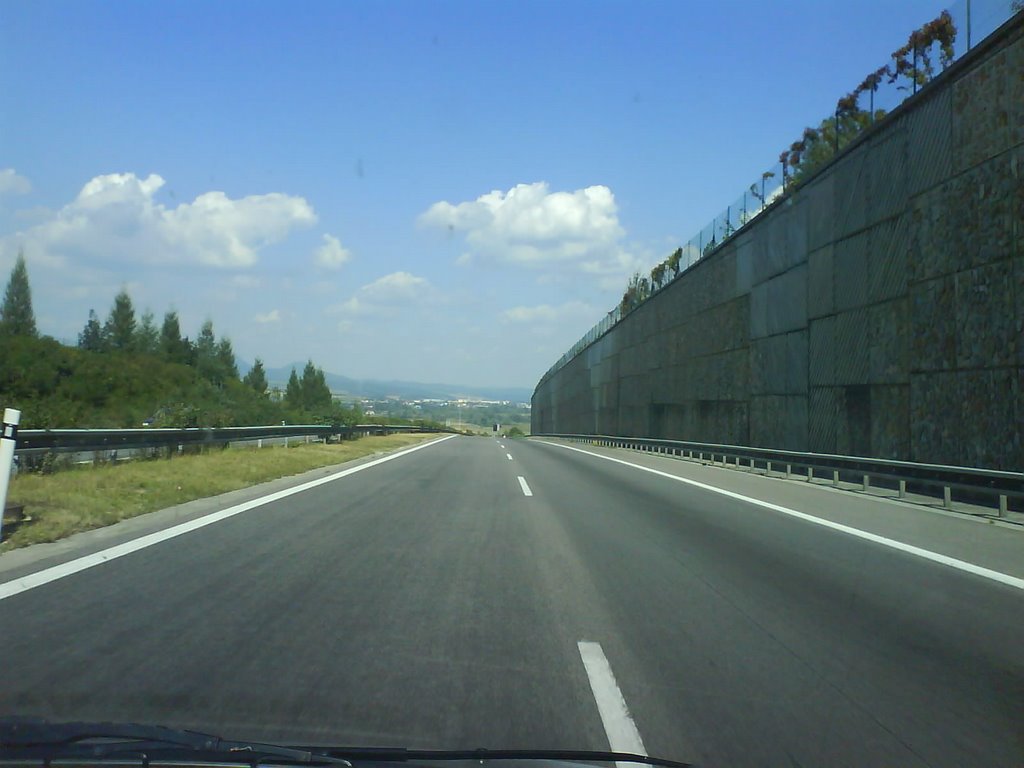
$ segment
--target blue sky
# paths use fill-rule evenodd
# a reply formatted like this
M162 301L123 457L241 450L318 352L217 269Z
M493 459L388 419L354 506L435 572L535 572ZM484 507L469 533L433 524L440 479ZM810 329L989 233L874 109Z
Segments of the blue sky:
M6 275L20 247L26 254L40 329L73 341L92 307L104 318L118 289L126 285L140 311L176 309L191 336L207 316L243 357L276 366L312 358L327 370L355 377L531 387L559 355L616 303L632 270L649 268L696 232L765 170L806 125L817 124L843 95L945 6L941 1L777 2L57 2L5 3L0 14L0 269Z

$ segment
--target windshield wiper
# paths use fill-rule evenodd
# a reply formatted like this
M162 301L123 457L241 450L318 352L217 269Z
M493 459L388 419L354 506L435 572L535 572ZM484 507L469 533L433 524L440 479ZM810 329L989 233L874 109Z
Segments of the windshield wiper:
M145 761L182 756L199 761L234 761L255 764L262 762L297 764L336 764L350 766L348 760L306 749L243 741L229 741L214 735L199 732L132 723L103 723L83 722L53 723L43 720L13 718L0 720L0 759L28 759L141 757Z
M576 750L524 750L520 749L424 750L389 748L286 746L244 741L231 741L206 733L133 723L104 723L84 722L52 723L45 720L10 718L0 720L0 760L34 759L41 760L80 758L137 758L145 765L154 760L186 759L193 762L235 762L249 764L325 765L330 764L348 766L361 762L390 763L505 760L537 760L597 763L630 762L666 768L692 768L692 764L629 753Z

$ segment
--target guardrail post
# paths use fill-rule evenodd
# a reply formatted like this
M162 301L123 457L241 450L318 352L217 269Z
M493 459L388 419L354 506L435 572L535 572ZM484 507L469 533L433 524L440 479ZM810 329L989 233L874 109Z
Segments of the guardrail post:
M807 482L810 483L813 481L813 467L807 467Z
M943 487L943 502L945 508L950 509L952 505L951 494L951 489L948 485Z
M3 417L2 430L0 434L0 540L2 540L2 527L3 511L6 507L6 500L17 437L18 426L21 413L19 409L5 408Z
M786 468L786 478L789 479L791 478L791 465L787 463Z
M834 469L833 474L833 486L835 487L839 487L839 471Z
M766 475L770 474L772 469L772 463L773 462L769 461L766 464Z
M998 517L1006 517L1008 509L1008 496L1001 494L999 497L999 506Z
M898 494L898 498L906 498L906 480L900 480L899 483Z
M867 474L863 474L863 491L868 491L870 487L870 476Z

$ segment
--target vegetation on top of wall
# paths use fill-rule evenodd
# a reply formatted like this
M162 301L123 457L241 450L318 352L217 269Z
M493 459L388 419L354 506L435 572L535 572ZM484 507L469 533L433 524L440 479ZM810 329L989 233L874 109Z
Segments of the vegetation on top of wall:
M783 178L783 194L788 194L828 162L840 151L887 114L884 109L874 107L873 97L883 81L905 90L916 90L930 81L936 75L932 55L936 45L942 71L953 62L957 28L949 12L944 10L938 17L911 32L906 43L891 54L891 62L867 75L858 86L838 100L834 114L826 118L816 127L806 127L801 137L779 155ZM669 257L655 266L648 277L636 273L631 277L619 305L620 317L633 310L654 293L678 276L683 250L678 247ZM720 240L716 235L704 244L702 257L714 250L738 229L728 218ZM751 185L749 192L762 206L770 201L765 199L764 183L776 175L772 170L762 174L760 189L757 184ZM740 227L754 217L744 211L740 216ZM870 98L867 108L860 107L860 99L866 95ZM1019 11L1024 0L1015 0L1014 11Z

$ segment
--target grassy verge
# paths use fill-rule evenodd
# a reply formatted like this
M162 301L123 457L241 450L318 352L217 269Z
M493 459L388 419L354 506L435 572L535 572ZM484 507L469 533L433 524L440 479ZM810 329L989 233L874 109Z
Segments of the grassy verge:
M8 495L8 503L23 504L31 520L20 527L0 547L1 551L36 543L54 541L78 532L109 525L125 519L196 499L212 496L278 478L421 442L435 435L396 434L384 437L369 437L337 444L304 444L291 447L235 448L165 459L128 462L114 466L81 467L48 475L22 474L12 479Z

